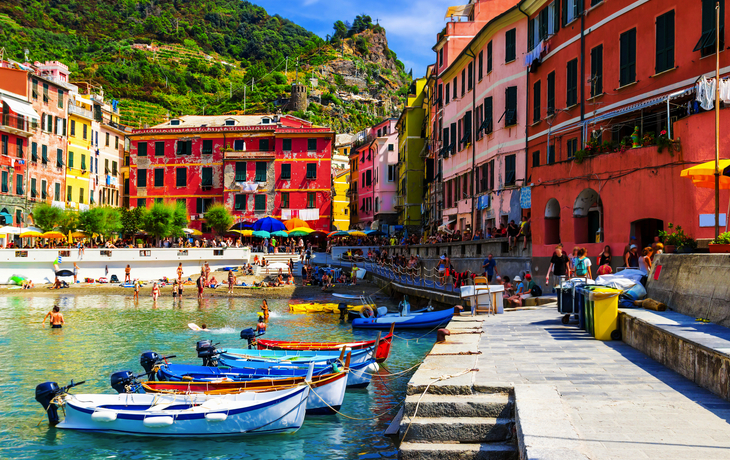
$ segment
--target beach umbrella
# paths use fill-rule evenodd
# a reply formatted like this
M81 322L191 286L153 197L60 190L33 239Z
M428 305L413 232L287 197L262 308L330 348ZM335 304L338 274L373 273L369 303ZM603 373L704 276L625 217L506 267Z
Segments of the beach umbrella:
M271 232L272 237L273 236L280 237L287 237L289 236L287 232L282 230L277 231Z
M182 231L186 234L195 236L199 236L202 235L202 232L196 229L184 228Z
M21 238L32 237L43 237L43 234L40 232L32 230L27 230L27 228L25 232L24 230L20 235Z
M311 233L313 232L309 231L305 231L301 229L295 229L288 232L288 236L291 237L302 237L307 236Z
M83 232L76 230L78 231L71 232L70 235L73 238L84 238L88 236Z
M348 232L349 237L350 236L359 237L364 237L368 236L363 232L358 230L352 230Z
M258 231L254 231L252 232L252 236L260 238L268 238L272 235L267 231L259 230Z
M362 233L364 233L368 236L382 236L386 234L379 230L366 230Z
M282 222L272 217L268 216L258 220L254 223L253 230L256 231L260 231L271 232L281 230L285 232L286 228Z
M341 237L346 236L350 236L350 234L344 231L334 231L327 235L328 238Z
M298 232L302 233L307 234L314 232L314 230L310 228L306 227L299 227L292 229L288 232L291 237L292 232Z
M326 237L328 236L326 232L318 230L309 234L308 236L311 237L315 238Z
M230 229L233 230L243 230L250 229L253 227L253 223L241 221L234 224Z
M292 218L294 219L290 219L283 222L287 230L292 230L298 228L310 228L309 224L302 220L297 218Z
M253 236L253 230L247 229L241 231L241 235L245 237L249 237Z
M50 231L42 234L43 239L44 238L55 239L63 239L67 237L62 233L57 231Z

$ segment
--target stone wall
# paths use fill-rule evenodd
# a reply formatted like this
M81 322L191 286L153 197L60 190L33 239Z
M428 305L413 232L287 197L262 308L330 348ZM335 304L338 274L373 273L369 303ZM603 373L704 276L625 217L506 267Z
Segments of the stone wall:
M730 328L730 258L730 254L661 254L655 261L647 286L647 292L649 297L667 304L670 309L689 316L707 318L712 322Z

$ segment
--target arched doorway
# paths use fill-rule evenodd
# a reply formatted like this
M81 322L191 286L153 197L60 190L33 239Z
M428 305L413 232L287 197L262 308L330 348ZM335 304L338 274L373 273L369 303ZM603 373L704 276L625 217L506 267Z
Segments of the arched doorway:
M654 237L657 236L659 231L664 229L664 225L662 220L651 218L637 220L631 223L630 236L635 236L637 240L637 244L639 247L639 253L641 253L641 248L649 246L654 242Z
M576 199L573 209L574 235L576 243L599 243L603 242L603 212L602 203L599 194L594 190L589 188L583 190Z
M552 198L546 203L545 213L544 228L545 232L544 236L545 244L547 245L560 243L560 205L557 199Z

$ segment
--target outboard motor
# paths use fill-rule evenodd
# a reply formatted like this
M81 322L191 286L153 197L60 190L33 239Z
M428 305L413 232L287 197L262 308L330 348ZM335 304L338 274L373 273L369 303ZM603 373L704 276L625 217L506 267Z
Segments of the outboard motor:
M341 303L338 305L339 317L340 321L345 321L347 317L347 311L348 311L346 303Z
M66 393L69 389L82 384L86 381L75 383L73 381L67 386L60 388L56 382L45 382L37 386L35 398L43 407L47 414L51 426L57 425L60 421L57 410L58 406L52 402L56 396Z
M199 358L203 359L203 366L214 367L218 367L218 362L217 357L218 353L214 345L211 340L203 340L197 342L196 346L196 350Z
M54 398L54 397L60 393L60 388L56 382L45 382L36 387L35 399L41 404L46 411L49 420L49 424L53 426L57 425L60 421L57 410L59 408L51 402Z
M157 363L161 360L160 356L156 352L150 351L146 351L141 354L140 359L140 365L149 376L150 380L155 380L155 374L153 371L153 369Z
M141 392L141 387L137 380L138 376L134 375L131 371L126 370L113 373L110 378L110 382L113 389L119 393L134 393Z
M240 334L240 338L244 340L247 340L248 346L249 350L250 349L254 346L256 336L255 332L253 328L246 328L248 329L243 329Z

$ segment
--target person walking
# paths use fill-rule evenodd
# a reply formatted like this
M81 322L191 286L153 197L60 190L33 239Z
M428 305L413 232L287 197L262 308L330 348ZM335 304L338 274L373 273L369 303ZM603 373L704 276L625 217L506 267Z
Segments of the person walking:
M553 274L552 286L554 292L554 287L560 284L562 277L566 276L568 269L569 262L568 257L563 251L563 247L559 245L556 248L551 258L546 277L546 284L550 285L550 275Z
M496 262L493 258L493 254L489 253L486 260L484 261L483 266L484 272L490 284L496 271L499 276L499 272L496 267Z
M202 269L199 277L196 282L196 283L198 290L198 299L202 301L203 295L204 287L206 283L205 275L205 271L206 270Z
M606 244L603 250L597 258L597 265L599 269L604 265L609 265L610 267L611 261L611 247Z
M574 262L575 271L575 275L578 277L587 279L592 278L591 273L591 263L590 259L586 255L586 248L578 248L577 255Z
M62 328L63 324L66 324L63 316L60 312L60 308L58 305L54 305L52 311L48 312L44 318L42 322L43 326L45 326L45 320L50 317L50 324L52 328Z
M79 267L74 261L73 266L73 272L74 284L76 284L79 271Z
M124 282L127 283L127 282L131 282L131 268L129 264L128 263L125 269L125 278Z
M159 286L157 282L154 282L153 285L151 295L153 299L154 302L157 302L157 298L158 299L160 294L160 290Z
M177 272L178 282L180 282L182 281L183 271L182 263L180 262L178 267L177 268Z
M232 270L228 270L228 293L231 294L233 293L233 287L235 284L235 276Z

